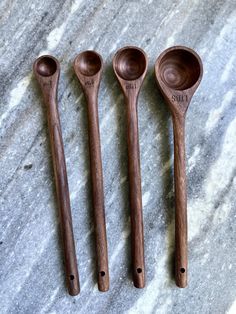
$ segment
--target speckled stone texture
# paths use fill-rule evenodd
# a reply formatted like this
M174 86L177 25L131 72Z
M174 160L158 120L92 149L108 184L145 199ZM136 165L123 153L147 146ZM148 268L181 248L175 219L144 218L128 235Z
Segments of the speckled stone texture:
M236 88L235 84L236 16L235 0L191 1L144 1L60 0L56 1L2 0L0 4L0 140L0 211L0 313L7 313L130 313L197 313L236 313L236 227ZM170 114L156 86L153 69L156 58L164 49L176 44L190 47L196 50L203 60L204 76L199 88L193 98L188 111L186 125L186 143L188 186L189 240L189 286L185 289L180 289L175 286L173 274L174 223L173 165L173 140ZM145 50L149 58L149 70L139 97L138 113L142 180L146 262L146 289L139 290L133 287L130 271L130 228L128 194L125 104L121 91L113 73L111 62L115 51L125 45L137 45ZM65 287L52 166L43 99L36 81L32 74L32 63L38 57L46 52L58 58L61 64L61 74L58 96L68 175L81 288L81 295L70 298ZM99 292L96 286L94 241L91 200L91 183L89 169L87 114L85 101L72 67L72 62L79 51L95 48L103 57L105 62L99 97L99 113L103 166L111 290L106 293Z

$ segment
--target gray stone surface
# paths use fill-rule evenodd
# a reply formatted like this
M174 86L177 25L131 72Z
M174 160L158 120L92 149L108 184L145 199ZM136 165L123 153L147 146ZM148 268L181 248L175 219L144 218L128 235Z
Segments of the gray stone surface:
M236 231L235 227L236 209L236 92L235 79L236 19L235 0L191 1L148 1L102 0L56 1L2 0L0 4L0 92L1 96L0 117L0 211L0 313L7 313L215 313L236 313ZM154 60L164 49L175 44L186 45L196 50L202 58L204 66L204 78L189 107L186 126L186 138L188 186L189 232L189 286L185 290L175 287L172 274L174 237L173 202L173 144L170 115L156 87L153 71ZM130 235L125 127L125 104L111 67L111 61L115 51L126 44L141 46L149 55L149 71L140 95L138 109L139 119L147 282L146 289L138 290L133 287L130 274ZM61 75L59 89L59 105L66 157L81 287L81 294L73 298L68 295L65 287L60 244L58 237L58 218L45 114L39 89L32 75L32 64L36 57L45 53L51 53L61 61ZM94 49L101 53L105 61L104 73L99 96L99 112L103 163L111 287L108 293L98 293L95 277L94 250L86 112L86 105L71 65L76 53L86 49Z

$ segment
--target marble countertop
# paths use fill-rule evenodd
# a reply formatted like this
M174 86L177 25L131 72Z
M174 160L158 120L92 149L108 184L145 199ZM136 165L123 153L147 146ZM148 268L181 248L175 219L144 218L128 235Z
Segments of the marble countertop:
M236 9L234 0L192 1L171 0L163 1L62 0L54 1L2 0L0 4L0 100L0 171L0 313L7 313L136 313L215 313L236 313L236 176L236 86L235 81L236 59ZM190 47L196 50L203 60L204 74L201 84L193 98L187 115L186 128L186 142L188 189L189 251L189 286L185 289L176 288L173 277L174 220L173 169L173 141L170 115L156 86L153 68L157 56L166 48L176 44ZM149 67L146 79L140 94L138 106L146 265L146 288L140 290L133 287L130 271L130 231L127 170L127 154L124 100L112 69L111 62L115 51L125 45L137 45L145 50L149 58ZM46 120L41 93L32 74L32 64L37 57L46 53L51 54L58 58L61 64L61 75L58 94L59 106L66 158L81 288L81 294L76 297L69 297L65 286L58 227L58 217ZM79 51L95 48L103 57L105 62L99 97L99 113L103 166L111 290L105 294L98 291L95 276L94 236L93 232L86 111L86 104L77 80L72 69L72 62Z

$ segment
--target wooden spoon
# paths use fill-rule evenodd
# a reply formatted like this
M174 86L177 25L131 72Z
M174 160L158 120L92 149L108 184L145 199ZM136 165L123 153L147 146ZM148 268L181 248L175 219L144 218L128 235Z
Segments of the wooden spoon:
M175 46L164 51L158 58L155 64L155 72L157 83L168 105L172 115L174 134L174 166L175 188L175 276L177 286L183 288L187 286L187 263L188 258L187 253L187 198L186 181L185 158L185 118L188 107L192 97L198 86L201 80L203 72L203 67L200 57L191 49L180 46Z
M65 158L58 110L57 99L57 90L60 71L60 65L56 58L48 55L40 56L34 63L33 68L34 73L42 91L46 107L51 147L52 153L54 173L56 185L57 198L59 209L60 222L64 251L65 263L66 279L70 296L75 296L80 292L78 271L77 267L76 256L73 232L68 183L67 176Z
M140 167L139 146L138 127L137 104L138 95L146 73L148 64L147 57L144 51L136 47L129 46L121 49L116 53L113 59L113 65L114 71L124 94L127 107L127 129L128 151L129 178L130 196L131 218L132 265L134 287L143 288L145 285L145 275L144 252L143 224L142 209L142 201L141 180Z
M105 214L104 205L103 182L102 164L100 142L99 126L98 111L98 91L100 83L102 70L102 59L100 55L94 51L84 51L77 56L74 61L74 69L85 95L87 101L88 113L89 137L90 159L90 163L92 179L92 185L93 201L95 225L96 246L97 256L98 282L98 287L100 291L107 291L109 288L109 274L108 263L107 240L106 235Z

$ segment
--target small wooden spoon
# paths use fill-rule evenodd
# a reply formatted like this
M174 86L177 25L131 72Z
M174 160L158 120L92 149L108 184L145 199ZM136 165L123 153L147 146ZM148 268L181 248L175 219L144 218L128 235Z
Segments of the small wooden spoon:
M102 67L102 59L100 55L94 51L84 51L77 56L74 61L74 69L85 95L87 101L88 113L89 135L90 161L92 180L92 185L93 201L95 225L96 246L97 254L98 282L98 287L100 291L105 291L109 290L109 274L108 263L107 240L106 236L105 213L104 206L103 183L102 162L101 155L98 112L98 104L97 100L98 96L98 91L101 79Z
M68 183L62 136L61 131L57 101L57 90L60 71L60 65L56 58L48 55L39 57L34 63L33 68L34 73L42 91L47 111L48 124L53 161L54 173L56 184L57 199L58 203L62 237L63 245L64 249L65 263L66 279L70 296L75 296L80 292L78 271L77 266L76 256L73 232Z
M175 46L164 51L158 58L155 64L155 72L157 83L168 105L172 115L174 134L174 166L175 188L175 276L177 286L183 288L187 286L187 263L188 258L187 253L187 198L186 181L185 158L185 118L188 107L192 97L197 88L200 83L203 73L203 67L200 57L191 49L180 46Z
M131 212L131 233L133 278L134 286L138 288L143 288L145 285L145 275L144 252L143 224L142 209L142 200L141 181L140 166L139 147L138 126L137 103L138 95L146 73L148 64L147 57L144 51L136 47L129 46L121 49L116 53L113 59L113 65L114 71L124 94L127 107L127 131L128 149L129 171L130 202Z

